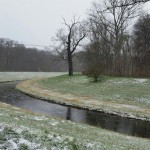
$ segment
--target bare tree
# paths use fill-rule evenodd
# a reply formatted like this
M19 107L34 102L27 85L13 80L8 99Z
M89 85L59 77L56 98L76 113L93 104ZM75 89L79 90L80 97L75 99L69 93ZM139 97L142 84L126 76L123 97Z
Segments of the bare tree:
M113 69L116 74L121 75L122 69L121 63L121 58L123 53L123 49L124 43L126 40L127 31L128 27L131 22L131 18L132 19L137 16L137 13L136 13L139 7L138 5L134 5L128 6L128 3L132 0L106 0L102 2L104 3L93 3L93 7L89 15L90 21L94 26L95 29L99 31L99 36L98 34L100 40L102 39L106 42L104 43L109 43L111 46L111 52L114 56L113 57L114 62L112 63L114 64ZM122 7L116 7L120 5L122 5ZM112 9L107 9L110 8ZM102 11L105 10L107 11ZM106 34L103 33L105 32Z
M144 4L147 2L149 2L150 0L129 0L125 3L120 3L115 5L116 9L118 7L122 7L126 6L127 7L135 5ZM110 9L112 9L114 8L110 6L105 9L101 11L104 12Z
M85 50L85 56L86 66L85 71L84 69L82 73L84 73L82 74L89 76L87 77L91 77L95 80L92 81L96 82L98 81L98 77L101 76L104 71L105 67L105 57L103 57L103 56L102 52L103 54L101 47L99 46L99 42L95 42L88 44L85 48L86 52Z
M80 19L76 19L76 16L74 16L70 24L65 21L67 20L63 19L63 24L65 25L65 29L59 29L57 32L55 40L54 38L55 44L54 48L64 60L67 60L68 64L68 70L69 76L73 75L73 64L72 59L74 54L77 49L78 45L79 47L81 42L86 36L86 33L84 28L85 28L79 20Z
M150 15L148 14L144 14L146 15L143 15L139 18L137 22L134 26L133 36L134 50L134 55L136 59L136 65L139 71L138 72L142 75L148 75L146 76L150 75Z
M91 51L92 49L94 53L97 52L97 56L102 55L100 56L104 59L100 59L100 64L103 64L103 69L104 67L103 71L105 71L102 73L108 74L108 69L111 67L112 63L112 47L111 40L112 38L107 30L106 30L109 26L110 25L106 25L108 24L101 21L101 20L97 18L97 21L94 16L94 18L90 16L89 21L89 28L90 32L89 36L90 40L89 46L90 45L92 46ZM94 51L94 48L96 48L96 51Z

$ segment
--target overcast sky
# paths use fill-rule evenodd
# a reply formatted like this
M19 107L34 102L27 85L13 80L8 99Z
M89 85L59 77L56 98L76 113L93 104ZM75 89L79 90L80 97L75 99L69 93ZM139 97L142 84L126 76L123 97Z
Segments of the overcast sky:
M62 17L66 18L67 22L71 19L74 14L75 14L82 17L80 18L85 18L86 16L87 9L90 8L92 0L0 0L0 37L7 38L21 42L25 44L31 44L36 45L36 44L48 46L50 43L51 39L55 34L58 28L62 27ZM150 6L149 2L147 5L147 9L149 9L148 5Z
M83 19L86 15L87 10L91 5L92 0L0 0L0 37L8 38L22 42L22 43L31 44L49 45L50 43L51 37L54 36L58 28L62 27L62 17L69 21L75 13Z

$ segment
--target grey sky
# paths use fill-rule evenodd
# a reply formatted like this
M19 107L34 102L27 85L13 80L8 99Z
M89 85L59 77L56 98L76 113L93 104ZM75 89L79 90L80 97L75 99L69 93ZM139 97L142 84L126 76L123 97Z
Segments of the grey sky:
M69 21L72 18L73 14L76 14L82 18L84 18L87 10L91 5L92 0L0 0L0 37L3 37L8 38L29 44L34 44L49 45L50 43L51 37L54 36L58 28L62 26L62 17L67 18L65 19Z
M66 18L67 22L68 21L72 18L73 14L76 14L82 18L86 16L87 9L90 8L92 0L0 0L0 37L9 38L27 44L32 44L49 45L50 43L51 37L54 36L58 28L62 26L62 17ZM147 4L147 8L148 10L150 5L148 2Z

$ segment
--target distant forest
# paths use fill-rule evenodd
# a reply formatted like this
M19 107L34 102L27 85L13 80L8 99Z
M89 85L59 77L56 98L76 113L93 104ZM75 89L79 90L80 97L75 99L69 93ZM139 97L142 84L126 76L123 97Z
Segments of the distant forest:
M19 44L18 42L8 39L1 38L0 41L0 71L18 71L37 72L56 72L67 71L68 65L67 67L67 62L63 60L56 54L56 55L49 51L39 50L35 48L28 48L23 45L24 44ZM81 59L77 56L80 56L78 53L75 58L74 56L74 70L77 71L81 71L81 68L82 66L79 60Z

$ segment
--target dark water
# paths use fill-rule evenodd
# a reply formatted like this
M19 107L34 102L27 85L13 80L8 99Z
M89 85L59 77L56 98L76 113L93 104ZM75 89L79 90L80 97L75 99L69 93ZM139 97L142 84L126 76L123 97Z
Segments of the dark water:
M70 120L74 122L78 122L91 125L94 126L103 128L130 135L135 136L150 138L150 122L120 117L113 115L91 111L78 109L70 107L60 105L51 103L33 98L30 97L16 90L15 89L15 85L19 82L10 82L6 83L1 83L0 86L0 101L19 107L24 108L30 110L34 112L38 112L44 114L55 117L59 117L63 119Z

